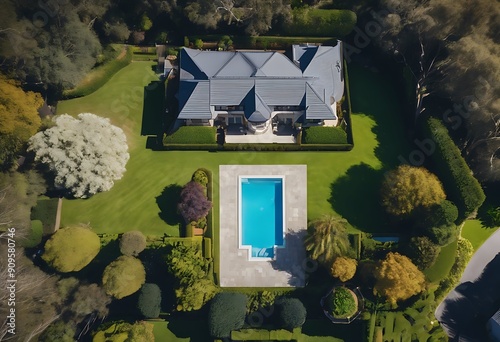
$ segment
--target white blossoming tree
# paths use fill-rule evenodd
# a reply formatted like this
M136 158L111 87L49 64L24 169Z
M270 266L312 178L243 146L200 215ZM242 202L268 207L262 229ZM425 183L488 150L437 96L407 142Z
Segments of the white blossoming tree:
M109 190L114 185L114 181L120 179L125 171L125 166L129 158L128 149L124 132L119 128L111 124L109 120L90 113L82 113L76 118L66 114L61 115L54 118L56 125L31 137L29 143L29 150L35 151L35 160L45 165L55 175L54 184L57 189L65 190L74 197L81 198L86 198L96 193Z

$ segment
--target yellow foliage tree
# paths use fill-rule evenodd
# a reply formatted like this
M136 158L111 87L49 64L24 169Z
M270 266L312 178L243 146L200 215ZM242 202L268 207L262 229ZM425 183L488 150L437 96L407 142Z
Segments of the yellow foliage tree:
M386 257L374 271L374 276L376 280L374 288L374 293L385 297L392 305L396 305L397 301L405 300L416 294L422 292L425 288L425 276L411 261L408 257L395 253L389 252Z
M345 282L353 278L356 272L357 265L357 261L354 259L346 257L339 257L335 259L335 260L331 268L331 275L336 278L343 282Z
M6 79L4 76L0 75L0 164L5 164L11 162L23 145L31 136L35 134L41 125L41 120L37 110L43 105L43 100L40 94L32 92L25 92L17 86L14 81Z
M428 207L435 204L441 203L446 197L441 183L437 177L426 169L422 167L415 167L407 165L401 165L396 169L388 172L385 176L381 189L382 203L388 213L397 216L409 216L417 207Z
M138 291L145 282L145 268L140 260L131 256L122 255L108 265L103 272L102 281L103 287L107 294L119 299L126 297Z

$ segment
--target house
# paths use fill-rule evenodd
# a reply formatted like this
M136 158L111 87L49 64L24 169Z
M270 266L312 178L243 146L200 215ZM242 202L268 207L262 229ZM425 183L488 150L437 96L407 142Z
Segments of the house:
M179 110L178 120L182 120L183 124L212 126L221 124L243 126L250 133L257 134L266 132L270 126L279 124L292 125L298 122L304 126L313 125L335 126L338 122L337 105L343 95L344 87L342 44L339 40L335 46L292 45L291 58L280 52L262 51L204 51L186 48L182 49L180 53L179 94L178 92Z
M490 341L496 342L500 342L500 309L488 320L487 325L487 329L489 333L490 339Z

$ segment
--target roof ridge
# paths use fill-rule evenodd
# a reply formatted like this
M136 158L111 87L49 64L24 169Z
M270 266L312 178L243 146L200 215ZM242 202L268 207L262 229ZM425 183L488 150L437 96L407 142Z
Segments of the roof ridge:
M241 55L245 60L248 64L252 66L254 70L254 72L252 76L256 74L255 73L260 69L256 67L254 63L245 56L245 54L239 51L236 52L236 53Z
M313 92L322 103L324 103L324 100L321 99L321 97L312 86L310 83L306 81L306 87L308 86ZM307 88L306 89L307 91Z
M185 50L187 55L189 56L191 60L196 66L202 74L204 74L207 78L208 80L208 75L206 75L206 74L200 66L196 61L194 57L195 57L201 53L201 51L196 50L184 47L183 50ZM190 53L190 51L197 51L196 55L192 56Z

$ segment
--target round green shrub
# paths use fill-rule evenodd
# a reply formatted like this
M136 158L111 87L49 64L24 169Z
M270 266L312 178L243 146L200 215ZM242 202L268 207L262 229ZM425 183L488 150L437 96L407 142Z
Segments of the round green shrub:
M145 249L147 245L146 238L141 231L130 231L123 234L120 240L120 250L122 254L132 256L136 256Z
M351 291L346 288L342 287L337 287L330 293L326 300L326 304L330 314L336 318L344 318L349 317L355 313L357 309L357 305L355 296Z
M160 315L162 297L161 296L161 291L158 285L151 283L147 283L142 286L140 291L137 305L140 313L146 318L156 318Z
M419 237L412 237L406 249L405 250L406 254L420 270L424 270L432 266L435 262L441 250L441 247L433 242L426 236L421 236Z
M277 318L277 322L282 328L291 330L298 327L301 327L305 322L307 313L305 308L303 304L299 299L293 298L283 298L275 302L275 306Z
M204 186L207 186L209 179L208 181L208 176L205 171L199 169L195 171L192 177L192 180Z
M447 226L443 225L444 226L434 227L428 228L425 233L433 242L440 246L444 246L450 243L456 239L458 234L458 228L454 225Z
M215 338L228 338L232 330L234 330L242 328L244 324L246 313L246 308L247 296L240 293L228 293L219 293L211 300L208 316L208 322L210 335Z
M415 226L422 231L433 227L437 227L445 225L447 226L454 225L458 217L458 209L454 203L445 199L441 203L433 205L427 208L421 208L415 216L416 220Z

